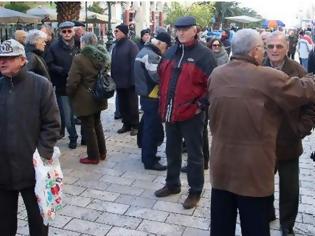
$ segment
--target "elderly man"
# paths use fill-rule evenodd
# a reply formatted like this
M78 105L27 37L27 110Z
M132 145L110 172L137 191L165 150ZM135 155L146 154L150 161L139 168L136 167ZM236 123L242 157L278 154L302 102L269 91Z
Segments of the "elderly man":
M203 189L204 179L203 138L203 131L205 119L205 113L204 109L207 105L206 95L208 78L213 69L216 65L215 59L210 50L199 43L197 36L196 19L191 16L185 16L177 19L175 23L176 30L177 42L174 46L170 47L162 60L158 70L160 78L160 113L162 120L166 122L166 138L167 171L166 184L162 189L155 191L156 197L165 197L171 194L176 194L181 191L180 174L182 155L182 139L184 138L187 148L188 155L187 166L188 168L187 173L188 183L190 187L188 196L182 205L186 210L195 207L199 201Z
M234 236L238 209L240 215L242 235L270 236L269 224L267 216L270 202L270 197L274 191L274 171L276 163L276 145L277 135L282 119L282 111L290 111L315 100L315 85L314 78L291 78L286 74L275 69L261 66L264 54L264 44L257 31L250 29L244 29L237 32L232 42L232 57L229 63L215 69L211 75L208 88L210 105L209 109L210 127L213 136L211 148L210 173L212 187L211 200L211 236Z
M26 42L26 40L27 32L23 30L16 30L15 33L15 40L22 44L24 46Z
M76 131L74 117L72 109L70 105L69 98L66 93L66 84L68 75L72 62L74 56L79 52L79 48L75 46L74 35L74 23L69 21L65 21L60 24L59 27L60 38L56 41L53 42L49 48L45 58L49 69L51 80L56 90L56 94L61 116L62 124L61 134L65 133L64 132L64 128L66 127L68 132L70 141L68 145L70 149L75 149L77 146L77 140L78 136Z
M166 166L160 164L156 156L157 152L157 148L163 141L164 132L161 120L158 113L159 102L158 93L159 75L158 77L157 68L162 56L171 44L171 38L169 34L165 32L160 32L151 42L147 42L137 55L135 61L134 67L135 79L135 86L137 94L140 95L140 102L144 113L142 117L142 128L140 132L142 149L141 158L145 168L159 171L166 170Z
M0 229L1 235L16 235L17 227L18 197L21 193L27 211L30 235L48 236L48 227L44 226L34 191L35 183L35 177L33 163L33 154L36 148L37 148L42 158L51 159L53 152L53 148L57 140L59 134L60 124L59 112L54 92L51 83L45 78L32 72L27 71L25 51L23 45L12 39L3 42L0 46L0 71L3 76L0 79L0 148L0 212L2 212L0 219Z
M112 52L111 74L116 84L118 100L119 107L122 118L123 126L116 132L120 134L130 131L130 135L133 136L137 135L139 122L138 103L138 97L135 92L134 67L134 61L136 56L138 52L138 48L136 44L127 37L129 31L128 26L124 24L119 24L114 31L116 42Z
M299 135L295 131L294 127L298 122L299 110L293 111L295 112L286 113L281 125L277 138L277 168L279 175L279 194L280 198L279 202L280 220L281 231L283 236L288 235L288 233L293 234L293 228L298 211L299 199L299 156L303 153L302 145L302 141ZM291 77L295 76L299 77L303 77L306 73L304 69L301 65L287 57L288 49L288 44L285 35L281 32L275 30L266 40L267 54L267 58L263 65L269 66L282 71Z

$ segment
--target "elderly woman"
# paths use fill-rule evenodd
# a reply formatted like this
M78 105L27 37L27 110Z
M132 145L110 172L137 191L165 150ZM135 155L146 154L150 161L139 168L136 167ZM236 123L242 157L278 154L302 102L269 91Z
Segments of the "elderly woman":
M215 58L217 62L217 65L221 65L227 63L229 59L228 55L226 51L222 42L218 39L212 39L208 44L208 48L212 51Z
M67 84L67 92L70 98L74 113L81 120L83 129L86 136L87 152L87 157L79 159L82 164L98 164L100 160L105 160L106 156L106 146L101 121L100 119L101 111L107 108L107 101L97 102L94 100L88 89L94 87L99 71L104 68L107 70L110 68L110 61L109 56L106 50L103 46L97 45L97 36L93 33L85 33L80 40L81 50L80 54L76 55L73 60L69 73Z
M30 31L29 31L26 37L26 43L25 48L27 60L28 60L27 67L29 71L33 71L35 73L43 76L50 80L50 78L47 65L43 57L44 50L45 50L47 34L39 30L32 30Z

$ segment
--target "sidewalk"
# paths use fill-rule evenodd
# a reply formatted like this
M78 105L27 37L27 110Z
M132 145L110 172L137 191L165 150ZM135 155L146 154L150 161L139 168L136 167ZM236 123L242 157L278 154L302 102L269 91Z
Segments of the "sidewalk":
M79 163L79 158L87 154L85 146L72 150L67 148L68 138L61 139L57 144L62 152L61 160L64 176L64 207L59 213L51 227L49 235L70 236L105 235L112 236L116 235L127 236L162 235L204 236L209 235L210 211L210 188L208 171L205 171L205 188L199 205L196 209L184 210L182 204L188 193L186 175L182 173L182 193L164 198L156 198L153 193L165 184L165 172L144 170L140 156L140 150L136 145L136 138L129 135L129 133L119 135L115 132L121 127L121 120L114 120L114 99L110 99L109 104L109 109L102 113L102 121L107 144L107 159L96 165L83 165ZM315 151L315 134L304 139L304 153L300 160L300 187L301 196L299 212L295 229L297 235L315 235L315 165L309 157L312 146ZM27 217L23 202L20 200L18 216L19 220L18 235L28 235ZM280 236L279 230L279 221L277 220L271 224L271 236ZM159 154L162 158L162 162L166 164L165 153L165 144L163 144ZM235 235L241 235L239 224Z

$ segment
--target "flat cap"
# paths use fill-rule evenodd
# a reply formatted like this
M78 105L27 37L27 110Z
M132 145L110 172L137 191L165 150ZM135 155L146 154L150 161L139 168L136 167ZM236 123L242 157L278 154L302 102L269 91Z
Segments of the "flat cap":
M58 29L71 28L72 28L76 25L72 22L70 21L67 21L60 23Z
M85 24L79 21L74 20L73 22L75 27L85 27Z
M174 24L176 28L179 28L192 26L196 25L196 21L195 17L191 16L185 16L181 17L177 18L177 19Z

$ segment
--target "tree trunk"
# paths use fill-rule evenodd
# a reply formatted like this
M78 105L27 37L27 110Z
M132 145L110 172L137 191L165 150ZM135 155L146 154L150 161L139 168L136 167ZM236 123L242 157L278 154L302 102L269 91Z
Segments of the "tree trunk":
M81 2L56 2L57 15L57 19L58 23L64 22L65 21L69 21L78 20L80 16L81 4Z

